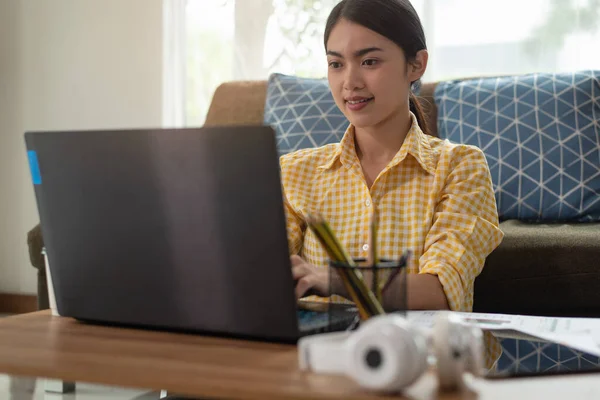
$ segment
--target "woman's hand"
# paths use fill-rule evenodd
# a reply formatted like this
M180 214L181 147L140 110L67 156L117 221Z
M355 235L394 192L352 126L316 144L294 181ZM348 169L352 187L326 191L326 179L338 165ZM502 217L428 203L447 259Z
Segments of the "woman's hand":
M310 295L315 295L324 297L329 296L329 273L327 268L320 268L308 263L299 256L297 255L291 256L292 272L293 277L296 282L295 293L297 299Z

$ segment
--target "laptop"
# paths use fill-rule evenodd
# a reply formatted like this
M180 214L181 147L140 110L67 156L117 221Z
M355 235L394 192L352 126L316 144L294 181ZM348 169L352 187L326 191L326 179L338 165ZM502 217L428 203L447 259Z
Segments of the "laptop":
M337 321L331 321L325 311L297 310L289 255L275 135L271 127L253 126L249 127L223 127L43 132L26 132L25 139L41 224L59 314L87 322L232 336L294 343L300 336L347 327L357 314L351 306L346 313L336 313Z

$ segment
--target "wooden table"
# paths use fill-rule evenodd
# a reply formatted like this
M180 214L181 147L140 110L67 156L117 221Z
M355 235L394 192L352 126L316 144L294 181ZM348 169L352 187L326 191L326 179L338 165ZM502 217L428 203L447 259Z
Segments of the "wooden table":
M156 390L165 389L170 392L207 398L298 399L398 399L398 397L376 395L362 390L346 377L318 375L300 371L297 366L297 352L295 346L226 339L160 332L91 325L80 323L69 318L53 317L46 311L0 319L0 372L12 375L41 377ZM438 394L434 375L429 373L403 394L412 399L464 399L537 398L539 394L544 398L583 398L600 391L600 379L595 375L498 381L473 380L470 384L474 391L449 394Z

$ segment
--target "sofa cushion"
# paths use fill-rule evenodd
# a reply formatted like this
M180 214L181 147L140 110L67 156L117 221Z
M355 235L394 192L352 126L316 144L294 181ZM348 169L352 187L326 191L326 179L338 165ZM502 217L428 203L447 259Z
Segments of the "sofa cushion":
M435 98L438 109L438 135L455 142L479 146L486 154L495 187L500 218L545 221L600 221L600 70L574 73L552 74L534 74L519 76L442 82L436 87Z
M600 357L577 351L571 348L553 343L518 339L501 339L502 350L502 354L497 364L497 370L504 372L531 372L554 371L575 371L587 368L600 366Z
M600 258L600 223L568 223L560 224L530 223L514 220L501 222L500 227L505 234L503 242L488 257L482 272L475 281L474 304L474 312L488 312L556 316L579 316L600 317L600 270L597 265Z
M269 78L268 82L264 116L264 123L273 127L276 132L278 150L280 154L285 154L299 149L317 147L327 144L339 142L347 129L349 123L343 114L336 105L330 91L327 80L321 79L311 79L279 74L272 74Z

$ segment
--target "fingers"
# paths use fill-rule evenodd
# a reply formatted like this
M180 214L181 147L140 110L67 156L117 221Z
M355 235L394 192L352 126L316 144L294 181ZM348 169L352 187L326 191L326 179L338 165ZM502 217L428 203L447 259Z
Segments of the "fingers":
M298 280L306 275L308 275L310 272L308 265L300 256L296 255L291 257L292 271L293 279L297 281Z
M305 265L301 265L293 267L292 266L292 271L293 279L296 281L307 275L308 275L309 271L307 269Z
M307 275L300 279L299 279L295 289L296 298L299 299L305 295L310 289L314 287L314 281L310 275Z
M316 296L326 292L327 286L326 279L324 279L314 266L308 263L301 257L297 255L290 257L292 268L292 272L293 278L296 283L295 292L297 299L306 296L315 294ZM321 287L325 284L325 288Z
M303 264L307 263L301 257L297 255L294 255L290 257L292 266L295 266Z

